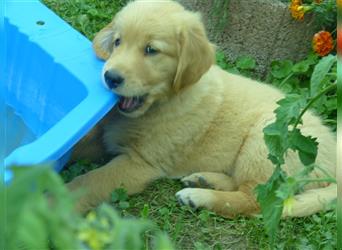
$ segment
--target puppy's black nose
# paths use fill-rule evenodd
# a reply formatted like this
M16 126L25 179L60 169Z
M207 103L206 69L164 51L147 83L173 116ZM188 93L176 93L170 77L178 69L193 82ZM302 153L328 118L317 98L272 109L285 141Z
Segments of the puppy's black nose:
M107 85L110 89L116 88L124 83L124 78L115 70L107 70L104 75L104 79Z

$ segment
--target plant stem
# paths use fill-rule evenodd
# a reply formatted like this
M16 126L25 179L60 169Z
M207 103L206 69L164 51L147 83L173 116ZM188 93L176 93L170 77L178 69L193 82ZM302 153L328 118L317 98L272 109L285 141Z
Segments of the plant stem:
M333 178L322 178L318 179L312 178L305 178L301 179L298 179L298 182L323 182L336 183L336 180Z
M325 74L328 76L335 76L336 78L337 74L338 73L334 73L333 72Z
M337 120L331 119L324 119L324 121L323 119L324 123L334 123L335 125L336 121Z
M337 28L334 29L334 30L330 32L332 35L336 33L337 32Z
M323 95L332 90L337 88L337 81L335 81L334 84L331 85L322 90L322 91L312 98L311 99L304 108L297 119L295 123L292 131L294 131L298 125L301 119L305 113L315 101L316 101Z
M295 74L293 72L291 73L279 84L279 88L283 86L289 78L293 76Z
M316 168L320 170L323 174L326 174L324 175L328 178L333 178L327 171L327 170L323 168L316 164L314 164L314 168Z

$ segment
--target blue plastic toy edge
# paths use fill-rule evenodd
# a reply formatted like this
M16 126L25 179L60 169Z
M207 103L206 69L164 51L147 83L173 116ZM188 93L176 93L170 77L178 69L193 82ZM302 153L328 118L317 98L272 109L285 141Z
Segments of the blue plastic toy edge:
M38 139L31 143L17 149L5 159L5 166L16 165L29 165L55 161L62 158L68 151L70 155L71 147L83 136L115 105L117 98L105 89L100 82L99 71L88 69L86 72L78 67L80 61L89 61L89 65L102 64L93 54L87 54L85 55L80 54L75 56L72 60L68 59L63 62L63 58L58 58L58 55L50 55L55 58L57 62L61 64L74 74L74 76L80 79L89 90L89 95L77 106L59 122ZM38 11L44 12L44 18L59 25L69 25L44 5L38 1L35 2ZM71 29L78 35L67 39L76 39L78 43L88 43L88 47L91 48L91 43L84 36L82 41L78 32ZM49 40L46 38L42 41L35 41L50 54L49 48L44 44ZM13 25L21 25L11 21L11 6L9 8L5 15ZM20 4L15 1L8 1L7 4L13 3ZM25 32L25 29L18 27L21 32ZM94 84L94 78L98 80L98 84ZM82 113L82 119L77 115ZM56 166L60 171L61 166ZM19 12L22 14L25 12Z
M2 80L0 80L0 118L5 116L5 87ZM5 149L2 147L0 147L0 182L4 181L4 171ZM0 34L4 34L4 12L5 6L4 2L0 1ZM5 52L6 54L5 45L5 39L0 39L0 65L4 65L5 61ZM0 142L5 140L5 126L0 126ZM4 67L0 67L0 78L5 75L4 74Z

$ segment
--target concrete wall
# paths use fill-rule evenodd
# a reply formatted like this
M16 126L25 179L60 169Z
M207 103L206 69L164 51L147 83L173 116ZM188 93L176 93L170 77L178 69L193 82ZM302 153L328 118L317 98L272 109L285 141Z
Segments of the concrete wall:
M242 55L247 55L253 57L259 65L257 70L259 74L264 76L271 62L277 59L284 59L299 60L306 56L311 47L311 43L312 37L318 29L313 23L313 17L307 14L304 21L297 21L292 18L287 5L277 0L177 0L181 3L188 9L201 12L207 29L210 40L216 44L226 55L229 59L233 60ZM225 25L219 26L223 20ZM224 1L228 1L227 5Z

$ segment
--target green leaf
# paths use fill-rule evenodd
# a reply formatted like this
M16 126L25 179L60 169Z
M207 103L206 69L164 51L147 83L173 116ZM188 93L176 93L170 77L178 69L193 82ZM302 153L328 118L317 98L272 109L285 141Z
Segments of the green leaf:
M285 93L291 93L293 92L293 88L291 84L288 83L288 80L287 82L279 87L280 90Z
M318 144L316 140L316 138L312 138L311 136L306 136L302 135L300 130L299 129L295 129L295 130L290 132L289 137L290 147L294 150L298 150L298 152L301 162L306 166L314 163L317 156Z
M231 67L233 68L229 68L225 69L230 73L235 74L241 74L241 72L235 67Z
M294 76L294 75L288 79L280 88L284 93L296 93L300 84L303 84L304 81L303 80L298 77L300 76Z
M318 60L319 62L319 57L316 53L312 51L310 54L309 52L309 54L305 60L311 65L313 65L317 64Z
M333 65L337 61L336 56L330 55L327 56L322 58L319 62L315 67L311 77L310 84L310 92L311 96L315 96L319 91L321 87L323 81L327 74L330 70Z
M285 200L291 196L294 196L297 191L298 187L298 183L295 178L290 176L286 178L286 181L279 186L278 190L276 190L276 196L284 201Z
M87 15L83 14L79 16L78 15L77 21L78 19L79 24L83 25L82 26L88 23L89 21L89 19Z
M292 71L295 73L305 73L309 70L310 66L310 61L306 60L302 61L301 61L297 63L292 67Z
M277 191L282 184L286 182L286 173L281 169L279 164L266 184L259 184L256 188L257 196L257 200L260 205L266 231L270 237L270 241L271 249L274 245L277 233L282 212L283 208L283 200L277 196Z
M216 61L217 65L218 65L223 69L227 70L230 66L225 55L222 51L217 51L216 54Z
M148 204L144 204L144 206L141 212L140 211L140 215L143 219L147 219L149 215L149 208Z
M306 97L298 94L289 94L284 98L278 101L277 104L279 104L279 107L275 110L277 121L284 124L288 125L289 124L293 124L296 120L299 115L300 115L301 111L305 106L306 102Z
M327 109L328 111L332 111L337 109L337 98L331 98L333 99L329 99L325 101L324 105Z
M197 250L208 250L209 248L210 247L205 244L201 242L197 241L195 242L194 243L194 249Z
M78 249L78 244L75 239L76 235L75 229L79 222L80 216L75 213L72 198L67 190L58 174L53 171L51 167L42 166L26 167L10 167L14 174L14 178L11 183L6 189L7 199L6 203L7 215L6 213L8 223L5 224L6 230L5 238L8 249ZM32 232L36 234L32 238Z
M159 213L164 216L165 215L169 215L170 214L170 210L166 207L162 207L164 208L159 209Z
M243 57L239 57L236 62L236 67L239 69L248 70L255 69L256 65L256 61L252 58L247 56L241 56Z
M199 213L198 218L203 222L208 222L208 221L210 217L210 213L206 210L202 210L200 214Z
M216 61L219 65L220 62L225 62L226 60L224 53L221 51L217 51L216 54Z
M278 165L284 164L284 154L287 147L287 140L286 142L287 136L287 127L282 124L278 123L273 123L266 126L263 130L265 143L267 147L269 152L269 156L268 157L272 162L274 164L280 164Z
M128 198L127 191L123 188L118 188L114 190L111 194L111 201L114 202L126 201Z
M119 196L116 192L112 192L111 195L111 202L115 202L114 203L119 201Z
M274 77L279 79L284 78L289 75L292 71L293 64L292 61L288 60L283 60L285 61L273 61L271 64L271 73Z
M313 155L313 154L302 151L298 151L298 154L301 161L305 166L306 164L306 166L314 163L316 158L316 155Z
M154 241L155 249L172 250L174 249L172 244L168 237L165 233L161 233L161 232L157 234Z
M119 204L119 208L122 209L126 209L130 207L130 206L129 202L125 201L120 201Z

